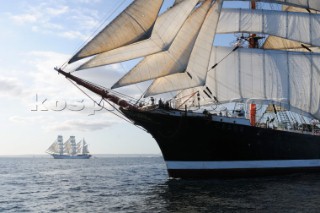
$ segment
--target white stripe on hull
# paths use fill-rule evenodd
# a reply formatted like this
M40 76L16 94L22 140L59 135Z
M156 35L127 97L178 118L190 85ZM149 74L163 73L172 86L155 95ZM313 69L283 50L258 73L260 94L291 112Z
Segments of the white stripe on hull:
M167 168L168 170L173 169L179 170L180 169L195 169L193 170L202 169L242 169L277 168L290 168L313 167L320 167L320 159L313 160L270 160L248 161L166 161Z

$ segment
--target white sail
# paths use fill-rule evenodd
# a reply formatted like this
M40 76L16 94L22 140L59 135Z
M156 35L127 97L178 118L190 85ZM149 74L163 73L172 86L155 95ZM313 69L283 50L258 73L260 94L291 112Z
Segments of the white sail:
M138 64L128 73L115 84L112 88L115 88L135 83L141 82L163 76L183 71L186 69L191 52L200 29L206 16L211 4L211 0L207 0L201 7L197 8L187 20L182 27L169 49L166 51L148 56L144 59Z
M205 83L211 52L211 47L213 43L220 14L222 6L223 1L217 0L214 4L210 9L204 22L196 41L189 60L186 71L172 75L167 76L156 79L146 92L145 97L162 93L184 89L197 86L204 85Z
M89 154L88 146L87 143L84 147L83 145L82 154Z
M214 47L210 64L212 65L218 63L215 69L209 72L206 86L210 89L219 102L225 102L239 100L271 100L275 102L283 103L293 110L299 110L310 114L319 119L320 115L319 105L320 103L320 87L317 85L320 80L320 54L311 53L280 51L273 50L251 49L241 48L236 51L232 52L232 48L224 47ZM231 52L233 53L223 60L222 59Z
M64 147L63 153L66 154L71 154L72 152L72 146L70 140L69 138L66 142L65 141L63 145Z
M298 7L301 9L277 11L273 10L222 9L223 0L208 0L201 4L199 0L175 0L173 6L157 18L149 39L126 45L122 45L115 49L98 54L77 69L85 69L129 60L140 57L146 57L115 84L112 88L133 84L148 80L155 79L151 85L144 94L145 97L181 90L193 88L196 90L200 89L201 96L207 96L207 101L224 103L230 101L260 100L285 104L291 109L308 113L316 118L320 118L320 90L317 85L320 80L320 56L314 50L319 51L320 43L320 14L312 10L320 10L320 0L265 0L260 2L278 3L288 6ZM269 45L265 44L263 48L285 49L286 51L255 49L213 47L213 42L217 33L242 33L271 35L267 41L274 44ZM305 48L305 52L293 50ZM314 12L302 12L311 10ZM192 100L190 104L196 104ZM207 9L210 3L211 8ZM281 42L277 43L280 37Z
M166 50L167 50L183 24L198 2L200 0L186 0L179 4L174 6L161 15L156 21L150 38L130 45L125 46L106 52L100 54L96 56L78 68L78 70L83 69L95 67L104 65L109 64L121 62L145 56Z
M64 151L63 136L59 135L58 136L54 143L50 146L46 152L50 154L63 154Z
M218 27L216 32L221 34L238 32L257 33L267 34L287 39L296 41L314 46L320 46L320 14L315 14L283 11L261 10L256 10L252 14L252 10L242 9L224 9L221 14Z
M70 136L68 140L65 142L64 142L63 146L64 144L64 148L63 153L66 154L71 155L75 155L77 151L77 145L75 141L75 137L74 136Z
M256 2L275 3L280 4L303 8L307 9L311 9L320 11L320 1L318 0L255 0L255 2ZM237 1L250 2L253 0L223 0L226 1ZM184 1L186 0L176 0L175 3L179 3Z
M81 154L89 154L88 144L86 143L84 139L82 141L82 149Z
M76 150L77 154L81 153L82 149L82 141L79 141L76 146L77 147L76 149L77 151Z
M75 136L70 136L70 140L69 138L70 143L70 147L69 154L74 155L77 153L77 146L75 138Z
M310 51L311 48L312 50L313 51L319 51L314 49L314 48L307 44L303 44L300 42L298 42L282 38L274 36L268 36L263 45L262 48L267 49L282 49L282 50L286 49L291 50L289 49L304 51ZM309 13L318 13L319 15L319 12L312 10L308 10L303 8L299 8L290 6L283 6L282 9L284 11L298 12Z
M59 153L60 152L59 145L57 141L56 141L45 151L48 153Z
M320 1L318 0L255 0L255 2L256 2L275 3L287 5L291 6L304 8L308 9L312 9L320 11ZM243 1L250 2L253 0L223 0L226 1Z
M263 49L272 49L277 50L275 49L281 50L285 50L285 49L289 50L290 49L299 49L303 48L301 42L294 41L274 36L269 36L266 40L263 45ZM310 45L303 44L306 45L304 46L310 47Z
M262 47L262 49L279 50L295 51L314 52L320 52L320 47L311 46L303 43L285 39L273 36L269 36L264 43Z
M81 49L68 63L71 63L80 59L100 53L108 51L119 47L125 45L133 43L138 41L146 37L154 23L157 17L163 2L163 0L135 0L134 2L106 27L96 36Z

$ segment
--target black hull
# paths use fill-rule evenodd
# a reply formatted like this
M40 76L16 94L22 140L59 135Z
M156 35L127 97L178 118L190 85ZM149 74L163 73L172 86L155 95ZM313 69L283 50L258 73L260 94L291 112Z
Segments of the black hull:
M141 112L132 110L126 110L122 109L125 115L137 125L141 126L147 130L156 140L161 150L167 166L169 176L176 178L205 178L225 176L235 177L236 176L249 176L279 174L285 174L295 172L316 172L320 171L320 137L316 135L291 132L256 127L234 123L214 120L211 117L195 113L187 114L183 112L171 110L158 110Z

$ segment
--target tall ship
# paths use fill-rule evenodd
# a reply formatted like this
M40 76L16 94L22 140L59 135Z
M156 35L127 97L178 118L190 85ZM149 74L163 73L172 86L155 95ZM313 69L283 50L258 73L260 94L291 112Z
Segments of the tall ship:
M169 178L200 178L249 176L320 171L320 136L319 131L320 107L320 0L244 0L240 1L226 0L176 0L169 6L167 0L135 0L122 11L82 47L64 65L54 68L58 73L64 76L87 95L94 93L98 96L97 104L104 102L115 108L112 112L152 135L160 148L167 167ZM126 73L112 85L106 85L101 73L111 71L116 63L135 63ZM222 39L231 37L229 45L221 45ZM138 88L146 88L137 95Z
M46 151L46 153L50 154L54 159L88 159L91 157L90 153L88 149L88 145L84 139L83 139L77 143L75 139L75 136L71 136L68 140L64 142L63 140L63 136L59 135L55 141L53 143Z

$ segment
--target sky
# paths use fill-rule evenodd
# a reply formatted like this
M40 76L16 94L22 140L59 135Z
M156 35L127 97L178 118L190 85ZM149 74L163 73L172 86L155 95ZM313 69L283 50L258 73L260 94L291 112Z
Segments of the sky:
M0 8L0 25L2 29L0 35L0 42L2 51L0 51L0 103L0 113L0 156L11 155L32 155L45 154L46 149L55 141L58 135L62 135L66 139L73 135L78 141L84 137L89 145L89 149L92 154L160 154L160 150L151 135L133 125L128 123L97 105L68 81L54 71L54 67L59 67L69 59L84 43L90 36L94 35L101 24L110 22L116 14L126 7L132 1L128 0L32 0L2 0ZM114 83L129 69L131 65L116 64L101 68L95 75L105 86L109 87ZM162 8L168 8L170 4L165 4ZM99 102L99 98L95 95L95 99Z
M84 137L89 145L89 149L92 154L159 154L160 151L154 139L144 131L122 120L96 105L68 81L54 71L54 67L61 65L71 57L95 31L104 20L112 21L111 13L120 5L118 12L131 1L79 0L19 0L7 1L1 1L0 14L0 25L2 29L0 35L0 41L2 49L0 53L0 103L0 148L0 155L30 155L45 154L46 149L54 142L58 135L62 135L66 140L73 134L78 141ZM120 65L114 65L107 68L109 72L105 72L106 79L113 82L121 76L116 72Z

